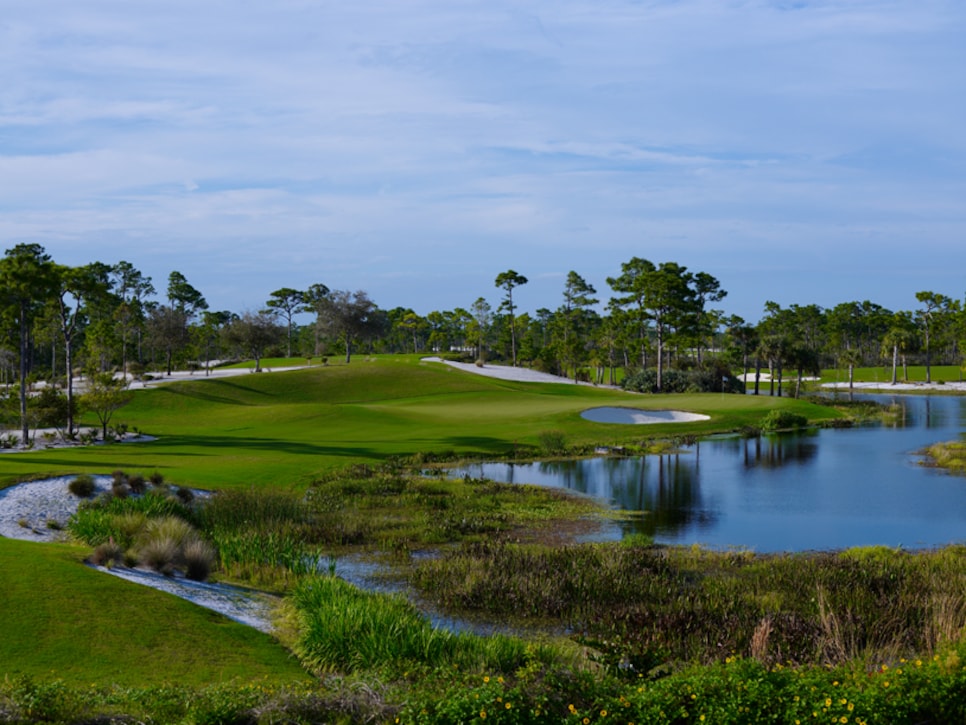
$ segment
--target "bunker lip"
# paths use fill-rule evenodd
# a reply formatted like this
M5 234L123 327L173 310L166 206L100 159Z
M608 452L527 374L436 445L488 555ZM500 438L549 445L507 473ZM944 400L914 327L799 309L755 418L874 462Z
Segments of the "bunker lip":
M583 419L598 423L641 425L665 423L677 423L709 420L710 416L701 414L674 410L645 410L625 407L607 406L588 409L580 413Z

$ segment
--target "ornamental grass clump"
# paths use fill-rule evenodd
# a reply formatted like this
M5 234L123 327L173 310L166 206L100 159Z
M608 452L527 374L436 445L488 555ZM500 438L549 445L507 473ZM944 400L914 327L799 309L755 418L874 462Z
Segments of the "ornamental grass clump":
M139 563L165 575L173 575L180 560L180 549L174 540L166 538L156 538L148 541L139 548L137 554Z
M109 567L122 564L124 561L124 548L112 539L95 547L90 559L91 563L97 566Z
M71 494L79 498L90 498L94 494L96 487L94 478L88 474L80 474L73 479L68 485L68 489Z
M184 564L185 576L189 579L196 581L205 581L211 573L217 559L216 553L213 547L205 541L200 539L195 539L185 544L182 553Z

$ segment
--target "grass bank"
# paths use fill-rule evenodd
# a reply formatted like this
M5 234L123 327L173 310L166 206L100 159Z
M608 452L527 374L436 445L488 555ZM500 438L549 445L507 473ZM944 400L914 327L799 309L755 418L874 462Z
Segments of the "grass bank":
M106 473L116 469L147 474L156 471L180 485L205 488L264 486L304 488L319 477L354 464L376 464L394 457L457 455L477 457L540 456L542 433L557 430L569 446L636 445L643 440L685 434L698 435L755 426L772 409L788 410L816 422L841 417L840 413L806 401L749 396L694 395L646 396L584 386L508 382L473 375L436 363L422 363L410 355L286 372L172 383L135 393L133 402L116 414L116 419L158 439L148 443L131 443L0 455L0 483L81 472ZM590 423L579 416L582 409L608 405L687 410L712 416L707 422L638 426Z

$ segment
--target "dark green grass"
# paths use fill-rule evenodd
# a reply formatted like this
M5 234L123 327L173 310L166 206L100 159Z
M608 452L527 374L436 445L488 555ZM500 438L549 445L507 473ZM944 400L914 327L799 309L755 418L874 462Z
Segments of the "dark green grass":
M175 484L214 488L271 485L302 489L325 473L351 464L380 462L394 456L448 453L472 456L539 455L541 432L561 430L570 446L632 445L648 438L727 431L756 425L771 408L789 409L814 421L839 417L839 413L805 401L751 396L693 395L645 396L585 386L508 382L482 377L404 356L279 373L173 383L137 392L132 403L117 413L117 420L157 437L157 441L22 453L0 457L0 482L80 472L102 473L117 469L145 473L158 471ZM698 411L710 415L712 420L697 423L632 426L589 423L580 417L581 410L603 405Z
M126 686L172 683L199 685L230 681L305 682L305 673L291 654L269 636L177 598L91 569L80 562L88 550L64 545L22 542L0 538L0 597L4 614L0 632L0 673L7 676L52 677L75 683L113 683Z

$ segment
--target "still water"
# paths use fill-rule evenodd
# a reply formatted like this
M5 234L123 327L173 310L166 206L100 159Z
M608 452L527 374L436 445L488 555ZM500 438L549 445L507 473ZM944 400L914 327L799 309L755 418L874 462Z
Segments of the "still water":
M610 457L525 464L487 463L462 467L457 473L503 481L561 487L599 498L622 510L643 513L615 524L602 537L614 539L632 533L650 534L658 543L679 544L698 543L716 548L741 547L761 552L835 549L865 545L923 548L966 542L966 479L920 465L919 451L933 442L958 439L966 427L966 397L868 396L883 402L894 402L904 409L901 424L839 430L831 429L750 439L708 438L678 454L629 458Z

